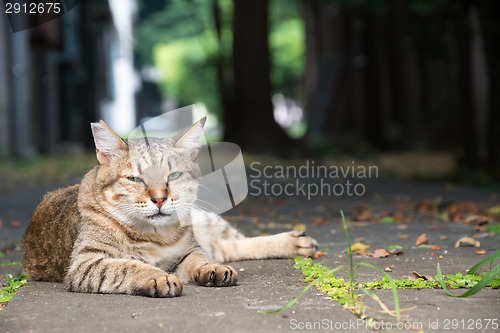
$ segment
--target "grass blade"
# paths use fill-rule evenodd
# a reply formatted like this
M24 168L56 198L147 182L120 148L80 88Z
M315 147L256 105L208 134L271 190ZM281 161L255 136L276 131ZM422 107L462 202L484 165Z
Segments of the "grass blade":
M324 274L324 275L317 278L311 282L294 298L282 307L276 310L267 311L263 310L258 311L258 313L263 314L276 314L284 311L288 309L294 304L313 286L329 276L335 272L341 269L345 269L345 268L341 266L336 268L335 268Z
M354 275L353 258L350 239L344 215L343 210L340 210L341 215L345 233L348 245L349 254L350 262L350 269L348 273L350 282L351 299L355 300L354 299L354 290L353 285Z
M436 278L444 291L449 295L454 297L457 296L453 294L449 291L444 282L444 278L441 271L440 265L438 262L437 267L437 276Z
M396 284L395 283L391 276L381 269L371 264L365 262L361 262L357 264L357 265L371 268L383 274L388 278L391 285L394 301L394 305L396 316L397 321L401 320L400 319L400 312L399 301Z
M446 291L448 295L455 297L467 297L473 295L485 287L494 279L498 276L500 276L500 264L498 265L485 276L473 287L464 293L460 295L455 295L450 292L446 286L444 282L444 278L441 271L439 263L437 266L437 279L441 286Z
M488 263L491 263L493 260L498 259L500 258L500 250L498 250L492 255L482 260L473 266L468 272L468 274L473 274L481 267Z
M288 309L300 299L313 285L321 279L321 278L322 277L318 278L313 281L308 285L294 298L282 307L276 310L268 311L262 310L258 311L258 313L263 314L275 314L279 313Z

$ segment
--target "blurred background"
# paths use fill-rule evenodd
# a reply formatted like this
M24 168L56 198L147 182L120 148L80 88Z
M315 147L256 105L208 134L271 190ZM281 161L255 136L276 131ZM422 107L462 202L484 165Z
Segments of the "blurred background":
M60 177L66 171L82 172L94 163L90 122L103 119L119 134L126 135L142 121L176 108L192 104L209 113L211 139L238 143L244 153L294 158L369 160L405 177L465 179L477 185L492 185L500 176L500 2L495 0L102 0L63 1L64 15L29 29L13 32L12 19L2 11L0 17L0 165L4 175L20 173L19 179L29 176L37 181ZM43 15L16 17L33 25L45 21Z

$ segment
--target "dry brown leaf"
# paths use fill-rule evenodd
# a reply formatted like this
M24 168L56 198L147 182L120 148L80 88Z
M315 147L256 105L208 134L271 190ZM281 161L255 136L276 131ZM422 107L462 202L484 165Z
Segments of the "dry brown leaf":
M455 244L455 248L467 246L471 246L478 247L480 246L480 242L470 237L461 237Z
M384 248L382 248L374 250L372 254L371 255L372 257L377 258L387 257L390 253Z
M441 235L439 236L440 240L445 240L449 239L449 236L445 235Z
M303 231L305 232L307 228L305 224L298 224L294 226L293 229L295 231Z
M478 255L481 255L486 254L486 251L482 250L480 250L476 251L477 256Z
M321 226L328 225L329 221L325 218L323 217L312 216L314 217L311 217L312 226Z
M421 278L425 280L429 280L429 277L428 277L424 275L422 275L414 271L414 272L411 273L418 279L419 278Z
M374 219L373 212L374 214L374 209L370 206L358 206L353 209L353 211L354 219L358 221L370 221Z
M480 215L469 215L471 216L467 216L464 221L467 224L471 224L480 225L487 224L492 222L491 218L486 216Z
M415 243L416 247L417 246L424 244L427 244L428 242L428 237L426 233L419 235Z
M408 239L409 237L409 235L407 234L401 234L400 236L399 234L399 239Z
M390 266L385 267L384 271L387 272L392 272L392 269L396 267L394 265L390 265Z
M399 211L398 211L394 213L393 217L395 222L402 222L403 220L403 213Z
M21 227L21 222L17 220L12 220L10 223L11 226L15 228Z
M355 242L357 243L351 245L351 250L354 252L364 250L366 250L370 248L370 246L368 245L363 244L359 242Z
M445 229L447 227L444 225L430 225L429 224L428 229L435 231L440 231Z
M399 225L395 228L398 230L406 230L408 227L408 225Z
M393 254L397 256L405 254L403 253L405 252L399 249L392 249L388 252L391 254Z

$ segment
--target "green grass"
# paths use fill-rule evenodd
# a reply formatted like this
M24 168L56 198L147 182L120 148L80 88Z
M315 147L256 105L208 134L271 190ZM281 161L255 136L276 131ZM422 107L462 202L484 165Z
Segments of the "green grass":
M498 235L500 235L500 223L495 223L497 224L486 225L487 230L490 232L494 233Z
M362 267L371 268L385 275L384 278L390 284L393 294L395 311L389 311L379 300L379 302L390 315L394 315L399 322L400 316L399 299L395 282L388 274L379 268L371 264L365 262L361 262L354 266L350 238L342 209L341 214L349 250L350 263L348 268L341 266L334 269L330 269L318 263L314 264L311 258L305 260L299 257L295 259L295 267L302 269L304 275L306 275L305 282L311 281L311 283L303 289L300 294L279 309L272 311L259 311L259 313L266 314L273 314L282 312L289 308L294 304L315 284L320 291L326 292L333 300L342 304L353 313L361 318L365 319L365 306L360 296L354 293L355 289L361 290L371 298L377 297L360 284L355 285L354 278L356 270ZM344 279L337 279L333 273L340 270L344 270L347 274L349 278L347 283Z
M0 160L0 173L2 176L0 179L0 188L5 189L11 189L19 186L44 184L68 181L75 177L81 177L93 167L97 164L95 154L84 154L80 155L68 155L42 156L31 158L12 158Z
M343 212L341 211L345 234L349 250L349 268L341 266L331 269L319 263L314 263L311 258L304 259L300 257L294 259L294 267L301 270L305 277L304 282L311 282L293 299L279 309L272 311L258 311L263 314L274 314L287 310L294 304L313 286L325 293L335 301L343 305L361 318L366 319L364 312L365 307L360 296L356 294L354 290L360 290L379 303L385 312L396 317L396 321L400 319L400 311L397 289L443 289L450 295L456 297L468 297L487 287L500 288L500 264L493 268L493 261L500 258L500 250L479 262L470 269L467 274L461 273L442 275L439 263L437 267L438 274L434 277L420 278L415 280L403 279L394 279L381 269L369 263L361 262L354 266L350 240ZM380 281L359 282L355 283L355 271L361 267L367 267L385 275ZM391 289L394 297L394 311L390 311L371 290L376 289ZM460 288L470 288L463 295L454 295L447 289L457 289ZM347 273L348 281L334 275L338 270L343 270ZM491 265L488 272L477 274L477 270L487 264ZM367 319L369 323L373 318Z
M3 266L21 266L23 265L22 262L7 262L5 263L0 263L0 267Z
M467 276L475 282L471 287L471 289L460 295L456 295L451 293L448 289L445 283L444 277L442 274L441 269L439 263L437 266L437 271L438 273L436 277L439 282L441 286L450 296L457 297L467 297L473 295L479 291L486 287L500 287L500 263L492 269L493 261L500 258L500 249L492 255L484 259L472 267L468 272ZM477 270L486 264L490 264L490 271L484 273L480 276L476 275ZM465 279L455 280L462 283Z
M15 294L19 288L27 284L27 278L24 272L23 272L19 278L15 278L10 274L6 274L6 275L8 279L7 285L1 288L0 291L0 303L4 303L7 302L12 299ZM0 305L0 310L1 312L2 308Z

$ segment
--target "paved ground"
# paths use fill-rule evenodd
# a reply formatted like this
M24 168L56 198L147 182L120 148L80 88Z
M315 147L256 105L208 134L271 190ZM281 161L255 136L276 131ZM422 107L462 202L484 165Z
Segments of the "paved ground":
M294 268L290 260L261 260L232 263L241 276L237 286L228 288L206 288L189 285L185 287L183 296L175 299L153 299L120 295L79 294L66 292L61 284L32 282L20 290L0 314L0 332L253 332L298 331L318 322L323 325L306 331L346 331L342 327L355 331L364 331L356 317L312 288L300 301L287 311L274 315L263 315L256 312L261 309L275 309L297 295L304 286L301 273ZM442 185L379 181L366 182L367 193L363 196L315 197L308 200L303 196L279 199L252 197L229 214L236 225L249 236L284 231L299 223L306 225L308 234L316 238L322 248L330 248L326 255L317 259L330 267L346 263L346 241L342 232L338 210L343 209L348 217L352 216L354 206L371 205L377 211L395 211L397 205L406 202L408 206L423 199L441 197L446 201L469 200L492 204L499 200L492 191L467 188L448 188ZM413 219L403 231L399 224L361 223L354 224L350 231L352 239L361 238L373 249L395 244L409 246L401 256L375 259L354 258L372 263L382 268L394 265L392 276L396 278L409 276L413 270L425 275L435 275L437 262L441 263L444 273L463 272L482 258L475 253L475 247L454 248L455 241L461 237L477 234L472 227L457 223L445 223L413 212ZM457 331L469 332L476 331L493 332L492 326L485 328L487 318L500 322L500 289L482 291L468 299L456 299L448 296L441 290L399 290L401 308L416 306L404 320L421 326L425 332L441 332L459 325ZM17 242L21 237L32 210L47 188L25 188L7 193L0 191L0 219L4 222L0 232L0 246L4 249ZM417 236L424 232L428 234L430 243L442 247L439 251L413 248ZM500 247L500 236L480 238L481 249L491 254ZM365 281L382 278L373 272L360 270L357 279ZM21 260L19 250L13 250L1 258L0 262ZM0 276L10 273L19 274L21 266L0 267ZM391 291L377 291L383 302L392 307ZM367 299L366 304L378 308L376 304ZM399 239L401 234L409 234L408 239ZM447 240L439 239L440 234L448 236ZM259 220L249 218L257 216Z

